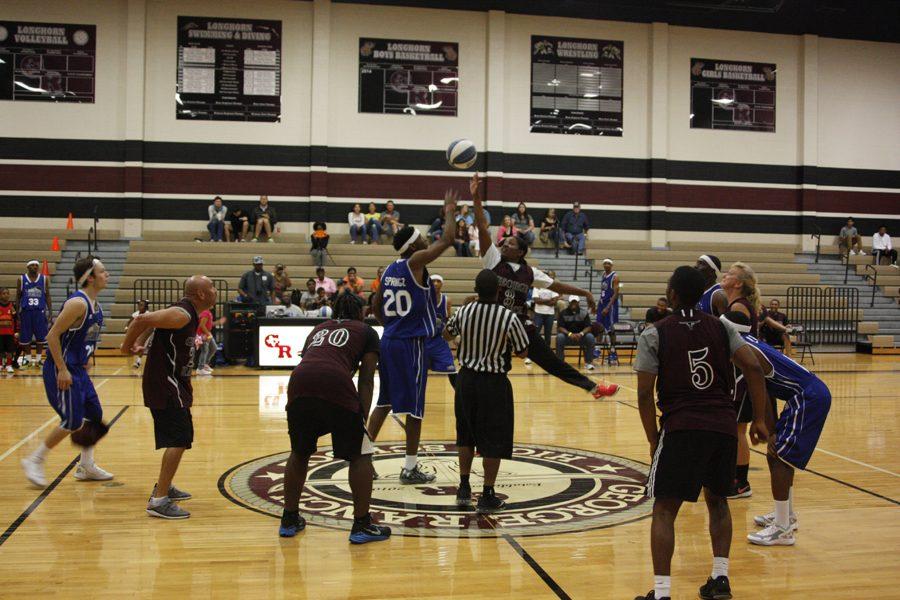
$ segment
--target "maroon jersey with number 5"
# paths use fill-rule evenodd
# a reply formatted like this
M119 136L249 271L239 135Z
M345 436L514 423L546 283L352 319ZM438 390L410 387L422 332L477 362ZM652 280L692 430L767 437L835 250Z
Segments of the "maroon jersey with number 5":
M320 398L352 411L359 411L361 407L358 393L352 378L365 354L371 352L378 353L380 341L377 333L373 328L358 320L328 320L314 328L307 339L301 362L291 374L287 394L288 406L300 398Z
M704 430L736 435L736 414L732 396L734 382L728 334L723 323L711 316L698 310L684 310L655 323L659 337L657 390L658 406L662 413L660 426L667 431L684 430Z

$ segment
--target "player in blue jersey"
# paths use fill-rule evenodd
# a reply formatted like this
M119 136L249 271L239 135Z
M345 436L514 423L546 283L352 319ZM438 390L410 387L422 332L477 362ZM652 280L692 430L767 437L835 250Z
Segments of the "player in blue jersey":
M29 360L26 354L29 348L32 348L30 362L33 366L39 364L48 331L48 313L52 313L52 306L47 278L40 271L40 263L36 260L30 260L26 266L26 273L21 276L17 283L17 303L20 327L19 342L23 356L23 367ZM37 354L33 353L36 347Z
M110 276L99 259L89 256L76 261L73 270L78 289L66 300L47 336L49 355L43 369L43 378L48 400L61 419L60 426L51 431L39 448L22 461L27 479L36 486L45 487L47 483L44 473L44 462L49 451L72 433L78 431L80 440L92 440L82 448L81 458L74 475L77 480L109 480L114 476L96 465L93 456L93 444L105 434L106 428L102 421L102 408L93 384L85 367L94 348L93 341L103 322L102 310L96 298L106 286Z
M433 372L447 374L451 386L455 388L456 369L452 352L448 343L442 336L444 326L451 315L451 304L448 297L442 291L444 281L441 275L435 274L430 277L433 288L435 307L435 335L426 341L426 358L428 369Z
M717 317L728 311L728 302L724 291L718 281L722 277L721 266L721 262L716 256L704 254L699 257L696 263L696 268L704 275L706 282L706 288L696 308L701 311Z
M604 271L600 284L600 293L597 299L596 331L594 333L598 340L604 331L609 336L610 346L608 361L609 365L619 364L615 346L616 340L614 326L618 321L619 278L617 272L613 271L613 261L609 258L605 258L602 262Z
M756 356L765 375L768 394L772 400L767 416L768 429L774 432L769 441L767 456L775 507L772 513L755 517L754 522L764 529L748 536L749 542L759 545L791 545L795 543L794 532L798 527L793 507L793 487L794 470L806 468L822 432L831 404L831 394L826 385L812 373L774 348L750 335L750 322L747 316L733 310L721 318L739 331ZM776 421L774 398L785 400L785 406Z
M444 198L445 227L441 238L429 246L425 238L414 227L406 226L394 235L393 245L401 257L386 268L382 276L379 289L373 300L373 313L384 326L379 367L380 391L376 406L368 421L368 431L374 441L388 414L405 415L406 449L405 461L400 474L400 482L406 484L427 483L436 479L434 475L422 471L416 461L423 417L427 372L426 341L436 335L436 325L434 293L426 267L454 244L457 224L454 217L458 196L454 191L448 191Z

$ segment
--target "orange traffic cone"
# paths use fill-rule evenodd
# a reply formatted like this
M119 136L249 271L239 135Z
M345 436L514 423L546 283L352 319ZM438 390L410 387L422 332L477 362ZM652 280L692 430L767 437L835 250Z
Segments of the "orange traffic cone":
M68 217L66 227L67 230L73 230L74 228L74 222L73 213L69 212L71 213L68 213Z
M48 262L45 258L43 261L42 269L42 273L45 277L49 277L50 275Z
M51 251L60 251L59 237L54 235L51 247Z

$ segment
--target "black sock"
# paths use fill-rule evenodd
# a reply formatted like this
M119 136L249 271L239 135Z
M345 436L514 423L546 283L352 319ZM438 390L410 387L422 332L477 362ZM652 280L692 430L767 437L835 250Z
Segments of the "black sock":
M745 465L736 465L736 479L738 483L748 483L748 478L749 464Z
M370 520L370 514L368 513L361 517L354 517L354 524L353 522L354 527L364 527L369 524Z
M290 511L288 510L284 510L282 518L286 520L291 518L292 517L298 517L299 515L299 510Z
M470 475L468 474L461 474L460 477L460 486L463 487L467 487L471 486L469 481Z
M494 487L492 484L491 486L485 485L483 488L483 496L489 497L493 497L495 495L494 491Z
M456 379L457 375L454 373L452 373L448 375L448 379L451 386L455 391L456 385Z

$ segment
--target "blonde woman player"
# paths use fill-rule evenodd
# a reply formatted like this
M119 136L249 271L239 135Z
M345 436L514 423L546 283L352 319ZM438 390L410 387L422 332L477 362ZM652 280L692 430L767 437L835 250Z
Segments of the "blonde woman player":
M750 323L750 335L757 339L759 331L758 316L760 312L760 301L756 275L750 266L736 261L723 276L721 285L728 301L728 311L734 311L746 316ZM740 373L736 373L735 390L735 400L738 412L738 447L735 482L734 488L728 497L732 499L745 498L752 496L752 490L748 480L750 449L747 437L748 424L753 421L753 408L746 390L746 386Z

